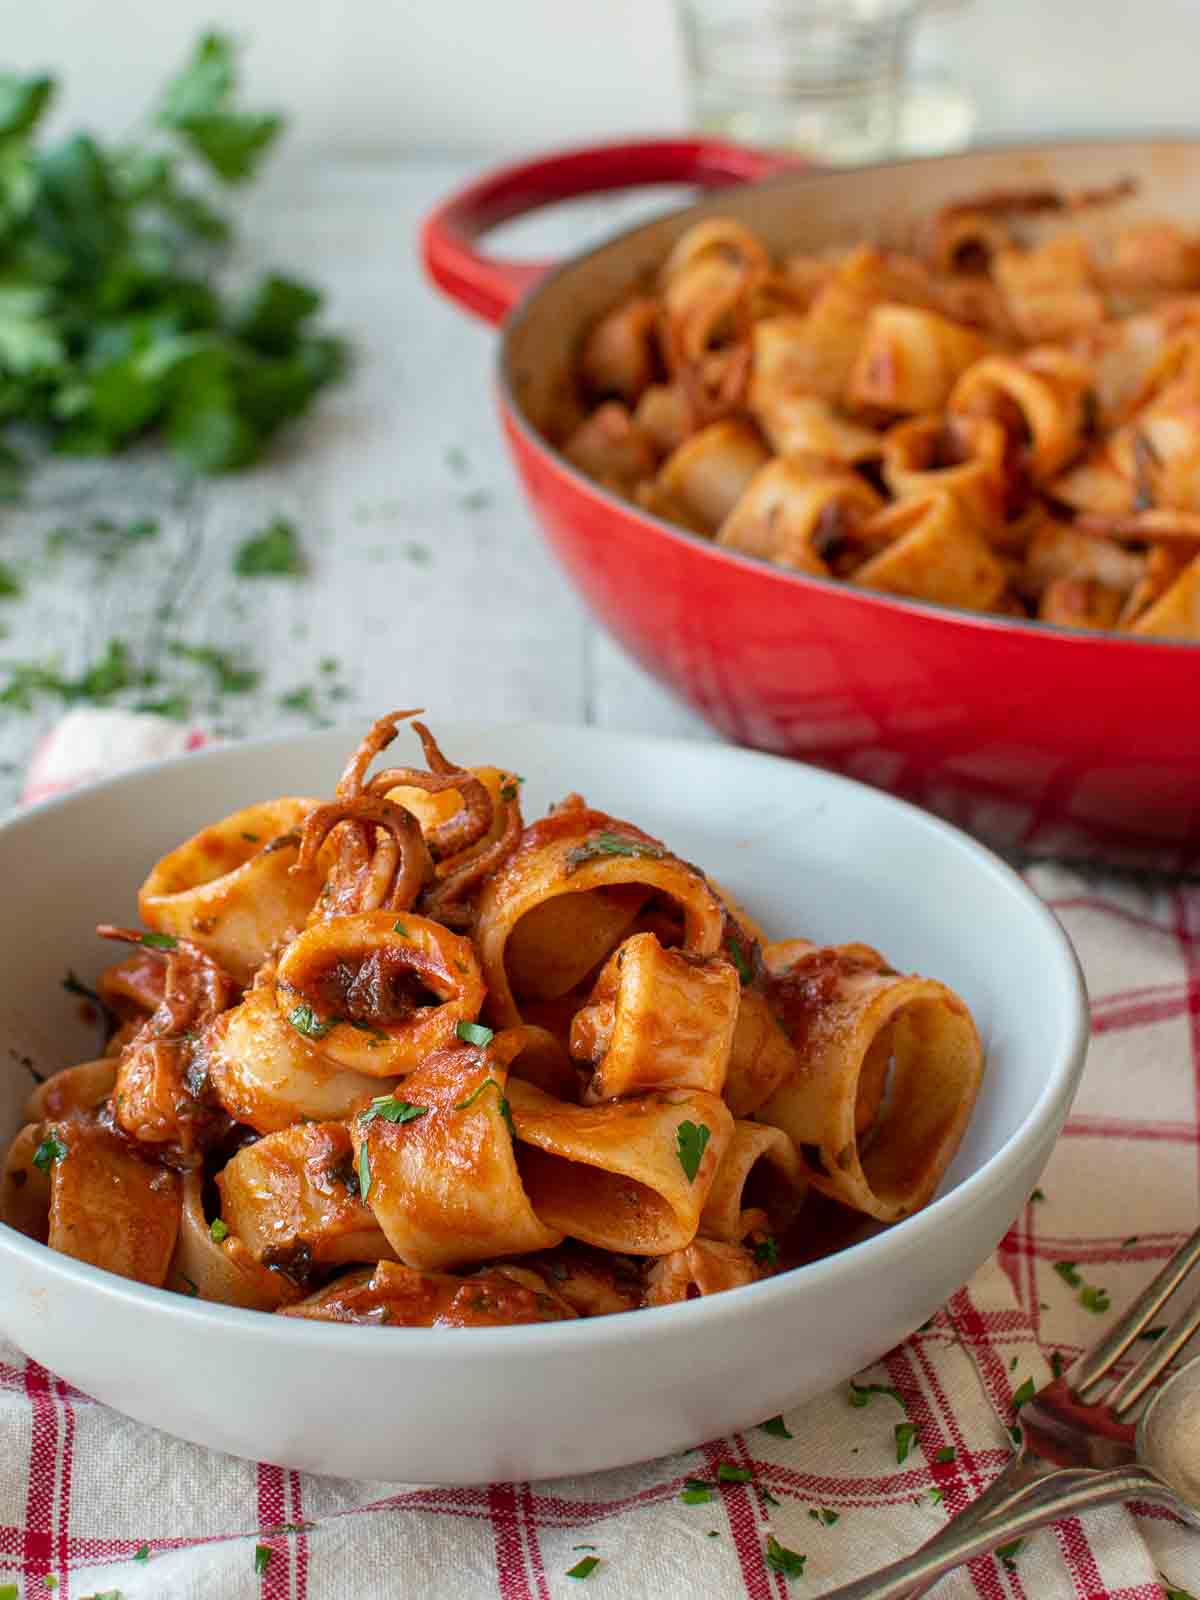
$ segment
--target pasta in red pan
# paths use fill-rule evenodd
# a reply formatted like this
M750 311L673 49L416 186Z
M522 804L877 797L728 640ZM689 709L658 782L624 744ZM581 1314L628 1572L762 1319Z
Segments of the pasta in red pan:
M526 825L516 773L454 763L418 721L424 766L371 768L412 712L381 718L354 753L330 800L282 796L246 807L187 841L151 868L138 900L144 927L98 930L134 950L105 971L97 990L112 1022L105 1055L61 1070L34 1091L4 1166L0 1212L9 1226L70 1256L157 1288L286 1316L372 1325L462 1327L568 1319L654 1306L752 1283L838 1243L837 1211L889 1224L928 1204L961 1142L985 1068L979 1035L963 1001L934 979L899 974L870 946L772 942L704 871L637 826L569 795L545 817Z

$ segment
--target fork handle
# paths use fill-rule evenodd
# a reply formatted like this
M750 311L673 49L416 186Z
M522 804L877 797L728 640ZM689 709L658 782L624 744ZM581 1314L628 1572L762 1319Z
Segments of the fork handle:
M1177 1509L1176 1497L1147 1469L1135 1466L1105 1470L1069 1469L1048 1475L1039 1485L1014 1488L1006 1509L994 1505L985 1518L960 1527L961 1518L951 1522L941 1534L919 1550L868 1577L829 1592L822 1600L908 1600L960 1565L1062 1517L1131 1497Z

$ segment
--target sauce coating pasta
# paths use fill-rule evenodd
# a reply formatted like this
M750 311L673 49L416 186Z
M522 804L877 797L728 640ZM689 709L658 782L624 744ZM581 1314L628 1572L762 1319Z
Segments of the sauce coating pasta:
M369 769L411 713L394 713L372 727L340 779L334 801L279 796L214 824L152 867L139 899L144 929L101 926L102 935L136 947L98 981L112 1029L104 1056L59 1071L34 1090L2 1171L0 1214L8 1225L73 1257L154 1287L278 1315L370 1325L464 1327L560 1320L652 1307L755 1282L820 1249L832 1208L887 1224L929 1203L963 1135L984 1071L980 1039L963 1001L935 980L897 974L870 946L771 942L706 874L652 835L573 796L526 826L517 774L453 764L418 722L427 767Z
M570 461L607 488L729 550L888 594L1063 626L1120 631L1143 637L1200 640L1200 236L1168 222L1141 222L1100 235L1064 229L1062 214L1119 202L1134 190L1123 182L1098 193L994 192L950 204L918 229L909 252L860 246L773 260L758 237L734 219L709 218L684 232L659 270L593 325L579 349L575 397L562 410L553 435Z

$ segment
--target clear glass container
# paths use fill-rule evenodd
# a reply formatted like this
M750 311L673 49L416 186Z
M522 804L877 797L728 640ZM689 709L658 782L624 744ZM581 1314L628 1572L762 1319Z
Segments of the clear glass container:
M858 164L909 151L915 153L961 146L971 127L970 107L952 86L940 86L938 106L924 106L920 86L908 82L909 54L913 25L923 8L922 0L677 0L694 122L699 129L750 144L795 149L825 164Z

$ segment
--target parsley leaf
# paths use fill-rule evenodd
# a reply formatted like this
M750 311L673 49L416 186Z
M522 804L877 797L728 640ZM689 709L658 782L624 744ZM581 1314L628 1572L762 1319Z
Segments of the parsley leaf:
M170 641L167 646L168 653L176 658L192 662L211 672L215 687L220 693L237 694L250 693L257 685L261 676L257 670L237 666L228 653L210 646L191 645L180 641Z
M901 1463L907 1458L917 1437L917 1428L914 1423L907 1421L895 1425L894 1432L897 1464Z
M703 1480L692 1478L688 1478L680 1495L680 1500L687 1505L705 1503L713 1499L713 1486Z
M1053 1270L1071 1287L1078 1287L1082 1282L1082 1276L1078 1271L1075 1263L1069 1262L1058 1262L1054 1264Z
M638 857L654 859L662 859L667 853L662 847L611 831L605 831L593 835L580 845L567 852L566 861L568 873L592 860L616 856Z
M789 1579L803 1577L807 1557L781 1544L774 1535L768 1535L766 1557L767 1564L772 1570L780 1573Z
M462 1041L482 1048L487 1046L494 1036L494 1030L476 1022L460 1021L456 1028L456 1036Z
M269 1567L274 1553L271 1548L260 1543L255 1546L254 1569L257 1575L264 1575Z
M1085 1284L1080 1292L1079 1299L1084 1308L1095 1314L1103 1314L1109 1310L1111 1305L1110 1297L1105 1289L1095 1286Z
M768 1235L754 1243L753 1252L755 1262L761 1266L775 1267L779 1260L779 1253L776 1239L772 1235Z
M829 1527L835 1525L840 1519L840 1514L826 1508L810 1508L808 1516L823 1526Z
M43 1173L48 1173L52 1165L64 1159L68 1153L68 1148L55 1134L50 1134L41 1141L34 1153L32 1158L34 1166Z
M1051 1353L1050 1360L1050 1365L1053 1377L1056 1379L1062 1376L1066 1365L1065 1360L1061 1351L1056 1350Z
M320 1018L309 1004L303 1003L296 1006L288 1015L288 1019L294 1028L304 1036L311 1039L322 1039L338 1025L338 1018Z
M887 1396L904 1408L904 1402L898 1390L892 1386L873 1383L862 1385L852 1380L850 1383L849 1404L856 1408L863 1408L870 1405L872 1396L876 1394Z
M1195 1596L1189 1591L1183 1589L1176 1585L1160 1571L1159 1577L1164 1587L1166 1600L1196 1600Z
M403 1124L426 1115L429 1107L416 1105L390 1095L373 1098L369 1107L359 1113L359 1122L365 1124L380 1117L394 1124Z
M739 941L734 935L730 934L726 941L732 962L737 971L742 984L747 985L751 983L753 975L750 965Z
M791 1440L794 1437L781 1416L776 1416L760 1425L762 1431L773 1436Z
M1003 1562L1006 1567L1012 1567L1016 1557L1024 1546L1025 1540L1022 1536L1008 1544L998 1547L995 1552L997 1558Z
M939 1464L953 1462L956 1458L956 1448L950 1446L940 1448L935 1454L934 1461Z
M1012 1399L1012 1404L1014 1412L1018 1411L1026 1404L1033 1399L1036 1392L1033 1378L1026 1378L1014 1393Z
M1046 1198L1044 1191L1039 1186L1032 1191L1029 1202L1034 1203L1044 1202Z
M409 931L402 922L396 921L393 927L393 932L398 935L406 938L410 937Z
M589 1577L601 1563L599 1558L592 1556L585 1556L571 1568L566 1571L566 1577L578 1580L583 1580Z
M499 1081L489 1076L462 1102L455 1105L453 1109L462 1110L470 1108L488 1088L495 1088L498 1096L498 1111L505 1122L511 1136L515 1138L515 1129L510 1104Z
M177 937L169 934L154 931L143 933L138 941L143 947L168 951L178 948L179 941Z
M718 1481L722 1483L743 1484L752 1481L753 1473L751 1469L746 1467L740 1467L732 1463L723 1461L718 1464L717 1471Z
M705 1123L697 1124L685 1119L678 1126L676 1136L676 1150L679 1162L689 1183L695 1182L704 1151L711 1138L711 1131Z
M132 1558L135 1561L144 1563L149 1561L150 1555L150 1548L148 1544L143 1543L137 1550Z
M306 568L294 526L286 519L278 516L261 532L246 539L238 547L233 560L233 572L240 577L256 577L267 576L304 577Z
M229 1236L230 1230L222 1218L215 1218L210 1225L210 1237L214 1243L220 1243Z

